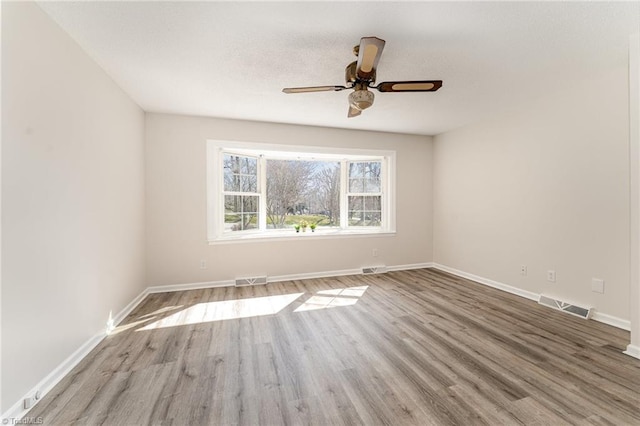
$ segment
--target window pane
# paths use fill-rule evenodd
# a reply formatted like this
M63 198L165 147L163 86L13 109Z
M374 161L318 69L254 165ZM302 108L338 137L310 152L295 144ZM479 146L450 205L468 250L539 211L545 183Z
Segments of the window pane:
M382 163L378 161L374 161L372 162L357 162L349 164L349 192L354 193L377 193L381 192L381 184L380 180L381 176L381 169Z
M381 185L380 180L379 178L375 179L371 178L373 179L366 179L364 182L364 190L361 192L370 193L377 193L381 192Z
M257 187L257 176L253 176L241 175L240 178L241 185L240 187L242 192L258 192Z
M323 227L340 226L340 172L341 166L339 162L319 162L313 178L312 192L309 198L309 210L315 217L314 219L318 227Z
M381 175L381 162L377 161L373 162L362 163L365 165L364 168L364 177L368 179L379 180Z
M362 226L364 221L363 213L364 211L364 198L359 196L349 196L348 199L348 222L350 226Z
M283 228L293 225L291 220L293 215L303 215L308 213L306 198L310 190L310 182L315 170L316 163L311 161L277 160L266 160L267 190L266 194L267 214L267 228Z
M352 178L356 178L360 177L361 178L364 176L363 171L363 163L359 162L350 162L349 165L349 172L348 174L350 179Z
M225 227L224 231L238 231L252 229L256 229L258 226L258 196L238 196L240 195L230 196L226 195L225 197Z
M381 212L367 212L366 218L367 222L367 226L381 226Z
M360 178L350 178L349 181L349 192L354 193L361 193L365 192L365 183L364 179Z
M349 226L381 226L381 196L350 196L348 200L349 204L348 218L349 218Z
M257 166L257 160L256 158L248 157L238 157L241 159L240 164L240 169L239 173L249 175L254 175L256 174Z
M363 197L365 200L365 207L364 209L368 211L381 211L381 197L379 196L366 196L368 197Z
M224 190L236 192L257 192L257 158L225 154L224 157Z
M314 224L319 227L326 226L339 226L340 216L340 162L304 160L267 160L266 162L267 189L266 194L267 216L267 228L290 228L304 221L309 224Z

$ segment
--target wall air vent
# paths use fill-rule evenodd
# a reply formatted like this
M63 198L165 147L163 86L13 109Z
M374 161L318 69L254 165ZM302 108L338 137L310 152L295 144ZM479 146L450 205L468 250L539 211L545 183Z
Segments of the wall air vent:
M588 307L584 307L572 304L555 299L542 295L540 295L539 304L577 316L581 318L586 319L590 318L591 314L592 308Z
M362 274L366 275L371 274L379 274L387 272L387 270L386 266L375 266L371 267L363 267L362 270Z
M258 277L236 278L235 281L235 286L238 287L258 285L263 285L267 284L267 276L260 276Z

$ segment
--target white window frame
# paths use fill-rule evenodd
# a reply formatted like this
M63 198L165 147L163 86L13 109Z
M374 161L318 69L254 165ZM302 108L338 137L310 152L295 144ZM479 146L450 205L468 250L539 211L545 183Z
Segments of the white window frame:
M384 207L385 189L383 183L385 179L385 175L386 169L383 161L381 172L381 186L379 191L375 193L371 192L351 192L350 187L350 176L349 174L350 164L370 162L373 160L351 160L344 162L347 164L342 164L342 168L341 170L344 176L345 182L344 191L341 191L341 196L344 196L345 200L345 208L341 208L341 223L344 223L350 227L348 223L349 218L348 217L349 208L348 199L350 197L371 197L380 196L382 201L381 212L382 215L381 220L384 225L385 211ZM357 226L358 229L367 227L361 226ZM379 227L368 227L371 228L381 228ZM378 161L377 159L372 161ZM345 222L342 222L343 218Z
M328 238L362 236L394 235L396 231L396 195L395 178L396 152L391 150L378 150L285 145L217 140L207 140L207 239L210 244L278 239ZM318 227L315 232L297 233L291 229L266 229L266 170L263 163L270 159L300 159L341 162L341 180L340 203L341 207L340 226L325 229ZM224 232L224 169L223 162L225 154L234 154L258 158L259 229L229 232ZM348 212L347 200L348 188L348 161L382 161L381 191L382 195L382 226L377 227L361 226L349 226L347 218Z
M262 172L264 168L259 156L236 152L232 150L226 150L222 152L221 158L224 159L224 154L238 155L243 157L255 159L256 161L256 178L257 192L227 191L224 188L224 181L222 180L220 188L220 201L224 206L224 196L241 196L258 197L258 215L259 219L258 228L262 229L264 224L266 228L266 219L262 211L266 211L265 204L266 206L264 194L260 190L264 176ZM244 230L243 232L256 232L252 230ZM223 168L223 163L218 164ZM224 211L222 211L222 217L224 217Z

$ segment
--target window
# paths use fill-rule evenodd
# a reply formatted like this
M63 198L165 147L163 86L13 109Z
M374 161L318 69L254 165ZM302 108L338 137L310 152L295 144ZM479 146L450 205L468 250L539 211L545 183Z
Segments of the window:
M252 157L224 154L224 187L223 191L224 203L224 223L229 227L225 226L225 230L238 231L253 229L258 228L259 220L259 202L260 194L258 191L258 159Z
M365 162L349 162L348 206L349 216L348 218L350 226L381 226L382 222L382 192L381 177L382 161L367 161Z
M208 191L208 238L210 242L309 236L329 236L390 233L395 232L395 215L393 189L395 153L391 151L371 151L301 147L217 141L208 141L207 187Z

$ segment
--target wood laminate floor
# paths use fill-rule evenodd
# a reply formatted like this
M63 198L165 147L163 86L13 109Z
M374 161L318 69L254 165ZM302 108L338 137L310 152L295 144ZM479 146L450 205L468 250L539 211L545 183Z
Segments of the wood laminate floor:
M273 425L285 424L450 425L640 425L640 361L622 354L630 333L543 307L537 303L434 270L425 269L374 275L292 281L245 288L218 288L149 295L125 321L29 412L28 417L43 417L44 424Z

